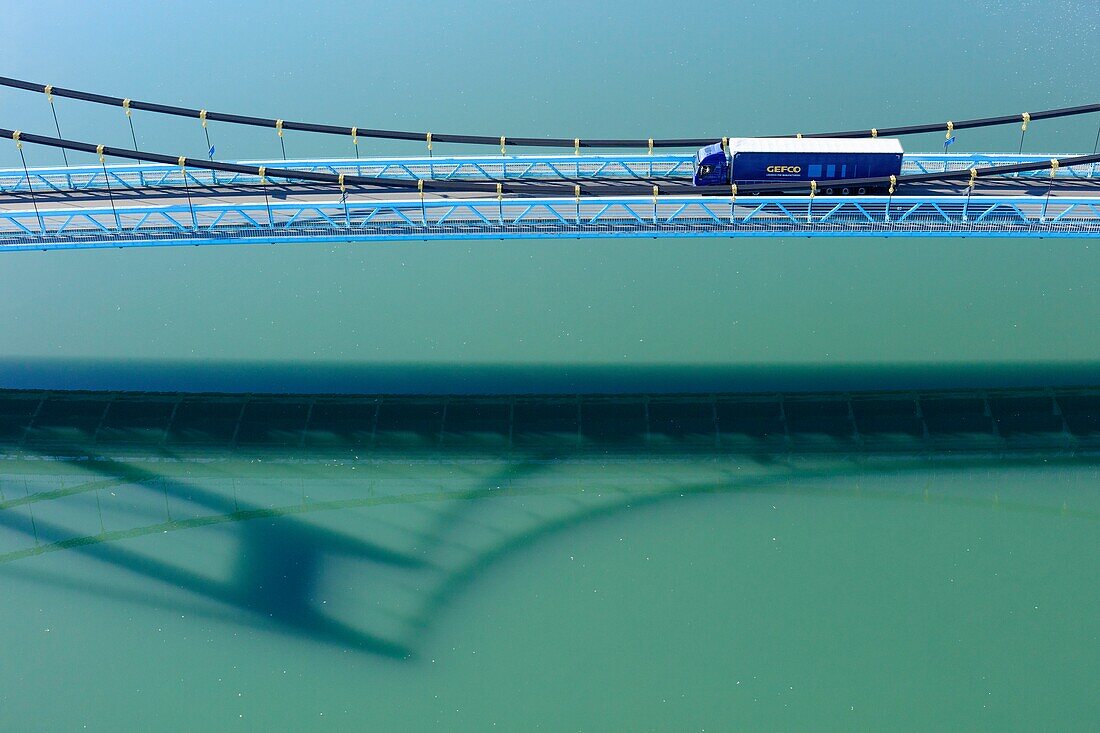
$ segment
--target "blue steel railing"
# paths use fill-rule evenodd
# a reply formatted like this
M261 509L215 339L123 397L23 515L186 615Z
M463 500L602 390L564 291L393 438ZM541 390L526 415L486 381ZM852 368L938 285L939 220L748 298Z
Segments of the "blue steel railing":
M647 180L663 178L689 179L693 170L693 156L678 154L624 154L616 155L407 158L342 159L289 161L244 161L249 164L321 173L357 175L404 180L426 179L484 181L525 180ZM143 188L181 186L186 179L187 185L255 185L260 183L258 176L189 168L184 171L177 167L158 164L86 166L0 170L0 192L89 190L109 187L119 191ZM948 172L988 166L1047 161L1057 155L973 154L917 154L905 155L901 174ZM1100 164L1061 167L1055 173L1059 179L1081 179L1100 178ZM1014 177L1049 178L1049 169L1014 174Z
M629 197L514 199L411 199L212 204L22 210L0 212L0 250L55 249L290 242L627 237L765 237L788 236L841 237L1096 237L1100 236L1100 197L946 196L912 197L743 197L733 201L726 197Z
M310 160L288 161L240 161L249 165L333 174L357 175L402 180L471 180L475 181L592 179L643 180L658 178L690 178L693 171L693 156L659 154L620 155L396 158ZM158 164L127 165L62 167L29 169L30 183L36 191L83 190L110 187L118 190L182 185L185 179L189 185L258 185L260 181L257 175L237 174L190 168L183 172L177 167ZM27 191L27 174L21 169L0 169L0 192Z

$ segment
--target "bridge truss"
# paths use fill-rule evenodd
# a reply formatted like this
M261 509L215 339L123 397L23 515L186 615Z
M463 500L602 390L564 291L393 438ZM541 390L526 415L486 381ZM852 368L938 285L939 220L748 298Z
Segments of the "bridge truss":
M348 200L155 205L0 211L0 251L294 242L629 237L643 238L740 237L931 237L950 236L1038 238L1100 236L1100 197L987 196L767 197L624 197L511 199L507 198Z

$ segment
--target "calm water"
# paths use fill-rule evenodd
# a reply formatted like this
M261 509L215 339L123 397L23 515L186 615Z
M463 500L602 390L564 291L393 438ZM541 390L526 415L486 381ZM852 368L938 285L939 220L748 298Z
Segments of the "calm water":
M827 453L813 458L628 454L568 456L538 446L530 453L342 455L202 449L110 455L111 461L66 460L11 443L0 462L0 728L11 730L529 730L1083 729L1100 711L1092 693L1100 656L1097 465L1056 455L883 463ZM506 242L216 248L5 254L0 271L0 387L406 392L787 389L1097 383L1100 277L1094 245L1084 241L934 240ZM834 2L675 9L651 3L279 4L37 4L6 8L0 64L6 75L137 98L295 119L442 131L594 137L794 132L967 118L1095 101L1097 3L1004 1L907 5ZM121 111L57 100L65 136L126 146L130 135ZM1054 153L1092 152L1096 118L1032 124L1024 150ZM134 116L145 148L201 156L206 146L198 122ZM0 126L49 133L54 125L43 97L0 90ZM274 132L210 127L220 158L279 157ZM1016 150L1019 129L962 132L953 150ZM290 156L349 156L347 141L287 134ZM57 152L27 149L30 165L60 164ZM377 143L365 153L419 153L419 147ZM939 150L939 136L905 140L909 150ZM101 535L110 541L52 547L63 538ZM17 165L14 146L0 146L0 166Z

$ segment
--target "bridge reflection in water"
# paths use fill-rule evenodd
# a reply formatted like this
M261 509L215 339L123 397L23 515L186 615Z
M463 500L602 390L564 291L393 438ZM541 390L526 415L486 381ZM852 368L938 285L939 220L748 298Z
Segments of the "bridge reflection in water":
M1092 467L1100 463L1100 389L1027 389L822 394L499 397L274 397L210 395L8 392L0 395L0 572L132 602L158 603L146 586L92 584L78 575L43 569L37 556L74 552L184 592L188 611L387 657L409 658L431 622L463 586L493 561L542 537L613 512L696 493L802 490L817 479L890 475L930 469L943 472L1055 463ZM1036 506L992 497L895 492L823 483L818 490L888 501L938 502L1055 514L1096 522L1097 512L1060 501Z

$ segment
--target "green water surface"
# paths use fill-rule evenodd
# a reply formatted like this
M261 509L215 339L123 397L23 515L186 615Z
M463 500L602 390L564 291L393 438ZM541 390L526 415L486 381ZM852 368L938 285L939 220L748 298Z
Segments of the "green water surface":
M517 456L244 454L197 450L72 461L5 445L0 473L0 731L433 731L1090 730L1100 714L1095 691L1100 665L1097 466L1089 457L921 458L891 463L827 454L810 460L738 455ZM753 377L795 373L782 388L821 389L816 367L895 374L898 389L922 374L1010 375L1026 383L1100 364L1100 272L1089 240L710 240L299 245L4 254L0 259L0 387L367 390L381 371L409 366L401 391L463 391L469 369L532 370L521 388L585 391L584 369L658 376L630 388L686 389L676 375L707 369ZM572 137L738 135L857 128L1004 114L1097 101L1099 6L1094 1L836 2L751 3L24 3L3 8L0 65L5 75L154 101L284 118L404 129ZM64 135L104 144L130 144L122 110L56 102ZM201 157L206 147L198 122L134 114L139 142L148 149ZM1096 117L1031 124L1023 149L1047 154L1092 152ZM0 126L50 134L54 124L43 96L0 89ZM210 125L219 158L279 157L275 133ZM1017 150L1019 127L960 132L954 150ZM348 141L287 133L290 156L350 156ZM418 146L364 142L364 154L422 154ZM30 165L60 165L57 152L27 148ZM905 140L907 150L940 150L943 135ZM18 165L14 146L0 146L0 166Z

